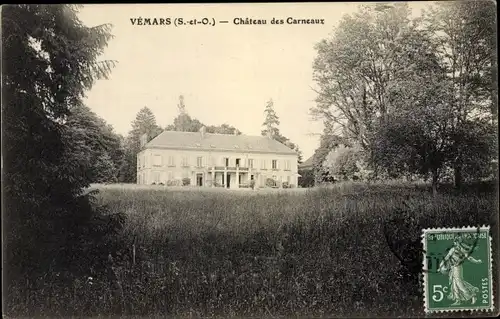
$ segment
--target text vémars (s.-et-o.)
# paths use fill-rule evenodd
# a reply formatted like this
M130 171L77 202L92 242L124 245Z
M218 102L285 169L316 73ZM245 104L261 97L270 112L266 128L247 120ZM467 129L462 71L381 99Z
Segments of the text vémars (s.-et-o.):
M231 23L234 25L310 25L325 24L325 19L315 18L300 18L294 17L265 19L261 19L246 17L238 17L227 20L203 17L191 18L180 17L176 18L168 17L164 18L152 17L134 17L136 18L130 18L131 25L142 26L168 26L172 25L177 26L202 25L211 25L227 23Z

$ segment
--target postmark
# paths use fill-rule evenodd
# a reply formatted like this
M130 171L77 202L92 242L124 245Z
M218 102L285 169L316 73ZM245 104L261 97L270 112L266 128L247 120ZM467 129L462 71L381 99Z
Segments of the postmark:
M494 307L492 271L492 254L490 230L489 225L479 227L441 228L424 229L422 236L424 253L423 264L423 275L424 305L426 313L458 311L492 311Z

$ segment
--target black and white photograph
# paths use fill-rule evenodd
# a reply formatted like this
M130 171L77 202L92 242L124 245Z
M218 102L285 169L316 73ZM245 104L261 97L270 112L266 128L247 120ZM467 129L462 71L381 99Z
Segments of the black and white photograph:
M1 6L1 32L2 310L4 318L313 318L496 317L500 314L499 261L497 3L490 0L443 1L210 3L6 4Z

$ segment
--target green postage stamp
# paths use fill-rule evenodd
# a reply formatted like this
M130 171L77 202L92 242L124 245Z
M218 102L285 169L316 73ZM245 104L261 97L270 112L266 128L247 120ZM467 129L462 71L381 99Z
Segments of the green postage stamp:
M422 234L424 251L423 272L424 298L425 312L470 311L492 311L494 307L493 303L492 258L490 229L487 225L482 227L440 228L424 229Z

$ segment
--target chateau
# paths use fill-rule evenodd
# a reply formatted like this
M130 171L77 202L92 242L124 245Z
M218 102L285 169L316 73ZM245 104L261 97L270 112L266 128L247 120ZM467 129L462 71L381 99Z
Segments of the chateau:
M268 186L283 187L284 184L296 187L298 183L298 157L295 151L268 136L255 136L206 133L206 128L202 127L199 132L189 132L165 131L147 143L141 143L142 148L137 157L137 184L146 184L183 185L188 184L203 187L217 187L232 188L249 187L253 181L255 188Z

